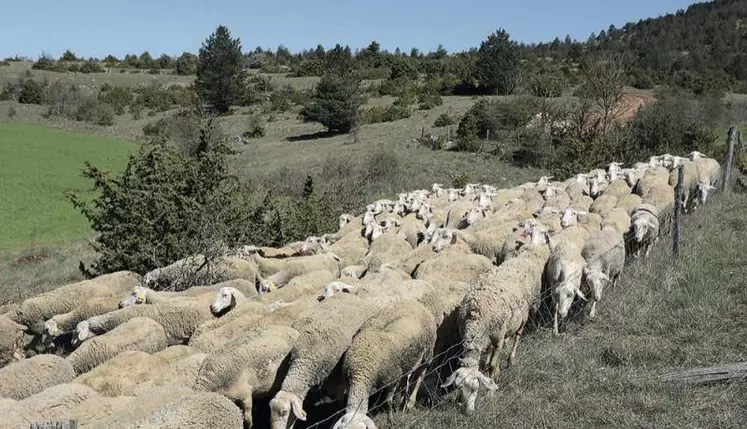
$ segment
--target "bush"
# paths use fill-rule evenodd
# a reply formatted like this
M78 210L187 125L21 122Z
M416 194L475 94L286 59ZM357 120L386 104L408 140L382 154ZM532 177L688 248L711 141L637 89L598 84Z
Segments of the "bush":
M8 81L0 92L0 101L8 101L6 100L16 101L20 93L20 86L12 83Z
M434 123L434 127L445 127L453 125L456 123L456 118L455 118L451 115L447 113L443 113L437 117Z
M77 86L71 84L66 85L59 81L55 81L45 89L44 93L43 104L50 106L45 115L47 117L57 116L71 119L75 119L79 107L83 102L86 97L81 92Z
M80 72L83 73L103 73L104 71L103 67L96 61L92 61L91 60L84 62L80 67Z
M249 139L260 138L265 136L266 130L260 116L255 114L251 114L248 119L248 130L242 133L242 137Z
M188 255L203 254L209 266L227 247L248 243L263 243L256 237L257 223L263 218L262 206L251 202L251 194L227 173L226 156L231 152L225 144L210 146L205 138L212 133L210 124L201 126L201 139L194 144L202 149L190 156L186 156L161 143L142 145L136 154L131 155L123 172L113 176L86 162L84 176L92 181L99 196L89 203L73 193L69 195L71 202L89 221L97 236L91 244L97 254L97 259L90 267L80 264L81 269L88 277L123 270L129 270L142 274L158 267L162 267ZM193 284L180 285L187 288Z
M482 148L482 141L478 135L478 119L473 111L469 111L460 120L456 134L456 148L458 151L473 152L479 152Z
M363 111L363 122L367 124L372 124L386 122L392 122L398 120L407 118L411 116L411 111L409 107L401 105L393 104L387 107L381 106L374 106Z
M133 102L133 96L129 88L123 87L112 87L106 84L101 87L98 97L99 100L112 106L116 115L123 115L127 106Z
M363 101L360 89L360 81L350 74L344 74L326 73L315 88L313 99L301 112L301 116L305 122L317 122L327 127L328 131L347 133L358 125L358 110Z
M495 135L501 131L512 131L526 126L537 112L537 108L533 102L529 99L524 97L517 97L507 101L499 100L495 100L481 99L469 109L476 121L476 133L481 137L487 136L489 131L490 135Z
M7 111L7 116L8 118L12 118L16 116L17 112L14 106L10 106Z
M114 109L109 105L100 101L92 97L88 97L81 103L75 114L75 119L78 121L83 121L108 126L114 124Z
M441 96L437 94L427 94L420 94L418 97L419 108L422 110L429 110L435 107L443 105L443 100Z
M21 88L18 99L18 102L24 104L41 104L43 96L43 87L37 82L32 79L25 79L21 84Z

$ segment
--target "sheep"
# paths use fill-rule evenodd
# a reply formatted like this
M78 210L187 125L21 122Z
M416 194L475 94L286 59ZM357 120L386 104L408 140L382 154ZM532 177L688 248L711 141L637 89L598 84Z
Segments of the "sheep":
M658 183L646 189L646 193L642 194L642 203L654 206L659 214L660 228L660 232L669 232L671 227L673 216L673 209L675 200L674 189L666 183Z
M252 428L252 406L254 398L272 395L278 390L287 370L286 360L300 333L291 327L272 325L253 330L207 355L203 362L193 386L194 390L221 393L233 401L240 402L247 428Z
M24 359L24 346L27 342L26 327L15 322L9 317L5 315L0 315L0 367L14 361Z
M547 228L549 234L553 234L563 229L561 222L561 212L558 208L550 207L545 206L540 212L535 213L536 219L539 223Z
M612 195L604 194L596 198L596 199L589 209L589 213L594 213L602 215L610 211L616 206L617 202L617 197Z
M338 278L338 276L331 272L326 270L317 270L293 278L283 287L271 293L264 296L261 301L269 304L284 301L288 302L317 291L321 287L330 282Z
M215 393L197 392L187 394L138 419L136 427L144 429L196 429L208 427L225 428L242 428L242 420L241 411L231 401Z
M466 253L459 249L451 247L447 249L430 259L426 260L417 267L413 273L413 278L419 280L430 281L434 279L450 280L456 282L469 282L482 273L490 269L493 265L492 261L484 256L472 253Z
M520 249L527 244L540 244L549 242L549 236L545 227L535 223L519 228L510 236L505 240L502 246L497 259L498 266L507 260L517 255Z
M589 317L596 318L596 307L601 298L605 283L610 282L614 287L622 273L625 262L625 248L623 236L619 231L610 227L605 227L601 231L592 233L582 251L582 255L586 261L586 265L583 270L584 280L592 295L591 307L589 313Z
M360 279L366 269L366 265L351 265L344 268L340 270L340 279Z
M522 248L517 256L481 276L471 287L461 303L458 315L458 323L465 351L459 363L460 367L446 380L442 387L447 387L454 384L460 389L460 400L464 407L463 411L468 414L474 412L475 401L480 385L494 391L499 388L494 382L500 371L500 358L506 337L513 337L514 343L508 358L508 366L512 364L521 335L532 310L537 308L541 289L544 267L549 256L549 248L545 245L527 245ZM480 364L484 354L487 358L486 362L487 376L480 372Z
M215 318L215 314L211 311L210 307L198 301L191 301L185 297L178 301L161 304L133 306L121 309L102 315L90 318L79 323L76 329L76 335L75 342L83 342L94 335L99 335L111 330L133 318L140 317L147 317L153 319L165 329L169 345L182 344L186 343L201 323Z
M70 284L25 300L13 315L13 320L17 323L28 327L29 332L42 335L44 327L44 322L56 315L70 312L79 306L82 297L89 299L94 297L113 296L120 296L140 284L140 278L137 274L127 271L122 271L100 276L92 279Z
M260 290L265 289L271 289L275 286L279 286L281 284L275 284L275 280L283 284L293 277L313 271L322 270L328 270L338 277L339 273L341 259L335 253L325 253L317 255L303 256L281 259L272 259L264 258L256 254L252 255L252 260L259 268L261 276L265 277L270 276L260 282Z
M572 201L584 197L588 196L588 186L586 182L581 182L574 180L566 186L565 191L568 194Z
M624 209L620 208L615 208L605 214L602 221L602 229L606 226L610 226L622 234L626 234L630 230L631 224L631 218Z
M363 259L363 264L368 266L368 262L373 258L377 258L384 264L399 260L413 250L409 243L402 238L392 235L387 235L372 243L368 252Z
M483 219L487 217L487 209L483 208L474 207L469 210L459 222L456 226L457 229L464 229L469 227L473 225Z
M635 207L631 216L631 220L634 238L635 248L634 257L640 257L642 251L644 253L644 257L648 257L652 246L658 241L660 224L657 211L654 206L642 204Z
M194 286L183 291L179 292L156 291L144 286L137 286L124 298L119 303L119 308L123 308L138 304L151 304L164 303L173 298L180 297L195 297L206 296L206 294L214 294L224 287L230 287L239 290L248 299L253 299L258 296L256 285L245 279L235 279L208 286Z
M362 236L360 232L351 232L343 236L336 242L329 246L329 251L338 256L342 259L341 266L360 265L364 256L368 252L369 246L368 240Z
M64 314L56 315L45 322L44 326L45 334L51 338L55 338L65 332L74 330L78 323L88 318L114 311L118 308L120 301L118 296L109 296L107 297L95 297L85 301L73 311Z
M168 289L179 291L183 290L194 284L209 285L235 279L244 279L256 284L259 276L259 272L256 265L253 261L233 256L224 256L212 261L207 260L203 255L195 255L177 261L165 267L155 269L147 273L143 279L143 284L151 288Z
M609 183L607 182L605 177L593 176L590 181L590 185L589 194L592 198L596 198L602 194L606 189Z
M604 191L603 191L602 195L610 195L618 198L618 199L627 195L631 194L631 188L627 182L623 179L617 179L612 181L611 181Z
M551 196L547 198L542 208L548 208L553 209L562 210L570 206L572 199L563 189L559 189ZM556 189L551 187L550 187L547 189ZM547 193L544 195L547 196Z
M345 227L347 225L353 223L354 218L352 215L348 214L341 214L339 217L338 228L341 229Z
M632 215L634 208L642 203L642 199L639 195L631 193L622 197L618 198L615 208L620 208L624 210L628 215Z
M696 163L697 171L697 197L694 202L693 210L697 209L698 205L704 205L710 192L715 191L715 185L721 182L721 167L715 159L705 157L698 152L691 153L692 160Z
M415 404L416 397L427 367L427 362L432 358L437 328L434 316L421 304L413 299L397 303L379 312L366 321L355 335L342 363L342 372L348 391L345 414L336 422L334 428L342 428L357 420L367 421L369 395L382 388L387 387L386 402L391 413L393 406L393 399L401 378L407 376L408 381L414 379L414 387L405 406L406 410L412 408Z
M75 377L75 371L70 363L63 358L55 355L42 354L13 363L0 369L0 397L10 398L20 400L42 391L51 386L72 381Z
M571 241L561 241L551 252L545 268L544 275L545 282L550 292L553 302L553 331L555 335L559 335L559 322L566 317L576 295L584 301L587 299L581 290L581 283L583 272L586 262L581 253L582 247Z
M652 187L662 185L668 185L670 171L663 167L656 167L654 168L649 168L643 176L638 181L633 190L633 192L643 197L647 194Z
M132 394L134 390L151 379L155 378L156 374L163 373L165 368L170 364L186 357L200 354L191 347L183 346L171 346L155 354L151 354L138 350L128 350L120 353L89 371L78 376L72 381L92 388L102 395L113 397Z
M682 203L683 211L687 213L692 202L691 195L694 197L698 187L698 165L694 162L689 160L685 160L681 162L683 170L683 177L682 192L683 196ZM678 169L673 169L669 175L668 184L674 188L678 185L679 175Z
M165 349L167 345L167 336L163 326L152 319L145 317L135 317L120 325L103 335L91 339L85 342L66 358L78 374L86 372L109 359L115 357L118 353L128 350L138 350L153 353Z
M322 301L338 293L355 293L356 287L352 285L349 285L340 281L334 281L324 286L322 295L316 298L318 301Z

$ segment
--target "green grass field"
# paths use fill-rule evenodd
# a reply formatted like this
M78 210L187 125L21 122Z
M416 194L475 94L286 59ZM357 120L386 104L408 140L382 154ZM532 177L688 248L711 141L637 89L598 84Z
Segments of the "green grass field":
M90 231L85 217L75 210L64 194L69 191L89 193L91 183L80 175L86 160L107 170L122 168L134 144L123 140L86 135L50 129L37 125L0 123L0 226L0 249L10 249L36 244L48 244L88 235Z

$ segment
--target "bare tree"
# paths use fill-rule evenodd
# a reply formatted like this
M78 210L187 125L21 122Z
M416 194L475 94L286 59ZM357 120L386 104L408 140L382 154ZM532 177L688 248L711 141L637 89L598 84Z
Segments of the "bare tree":
M624 70L619 60L612 58L601 58L587 63L584 69L584 79L581 90L581 98L587 99L600 110L599 126L602 136L606 134L614 123L625 111L622 101L623 97L623 88L625 76Z

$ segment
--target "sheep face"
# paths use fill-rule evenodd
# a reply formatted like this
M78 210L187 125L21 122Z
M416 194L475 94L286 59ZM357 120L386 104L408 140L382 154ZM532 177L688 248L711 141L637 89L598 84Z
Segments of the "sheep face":
M716 190L715 187L707 183L702 182L698 182L697 189L698 193L696 201L698 205L703 205L706 203L709 193Z
M462 222L468 226L470 226L476 223L481 219L486 217L486 210L477 208L471 208L465 215Z
M78 323L76 327L76 335L74 335L71 341L73 345L79 344L90 338L94 336L90 330L90 323L86 320Z
M309 255L318 253L323 250L326 244L325 238L312 236L306 239L300 249L301 255Z
M333 429L377 429L377 427L373 421L364 413L358 412L349 412L344 415L337 421L333 427Z
M277 288L276 287L275 285L272 281L268 280L261 280L258 286L258 293L263 294L268 293Z
M433 235L431 242L432 248L434 252L438 253L445 249L451 245L456 243L457 237L453 232L448 230L449 229L442 228Z
M644 218L637 218L633 223L634 237L636 242L641 243L651 227L648 221Z
M585 295L580 290L577 285L575 285L571 282L566 281L560 284L553 292L553 297L558 315L561 319L567 317L570 308L576 296L586 301Z
M296 419L306 421L306 413L303 409L302 402L298 396L292 393L280 390L270 402L271 416L271 429L286 429L291 427Z
M575 209L571 208L566 208L563 212L561 220L561 227L564 228L574 225L578 222L578 217L579 211Z
M464 414L471 415L475 409L475 403L480 385L490 390L497 390L498 386L489 378L483 374L476 368L463 367L456 370L445 382L441 387L445 388L453 384L459 389L459 402L463 408L462 410Z
M236 305L236 298L233 292L230 287L223 287L217 292L213 301L210 306L211 310L214 314L221 314L232 308Z
M147 301L147 297L148 289L141 286L137 286L132 289L132 292L119 302L118 308L123 308L138 304L145 304Z
M57 323L54 319L50 319L45 322L44 327L44 332L51 337L56 337L62 334L62 332L59 328Z
M341 229L345 226L352 221L352 216L346 214L342 214L339 218L339 228Z
M375 217L375 213L371 211L366 211L363 216L362 221L362 225L366 226L376 221Z

